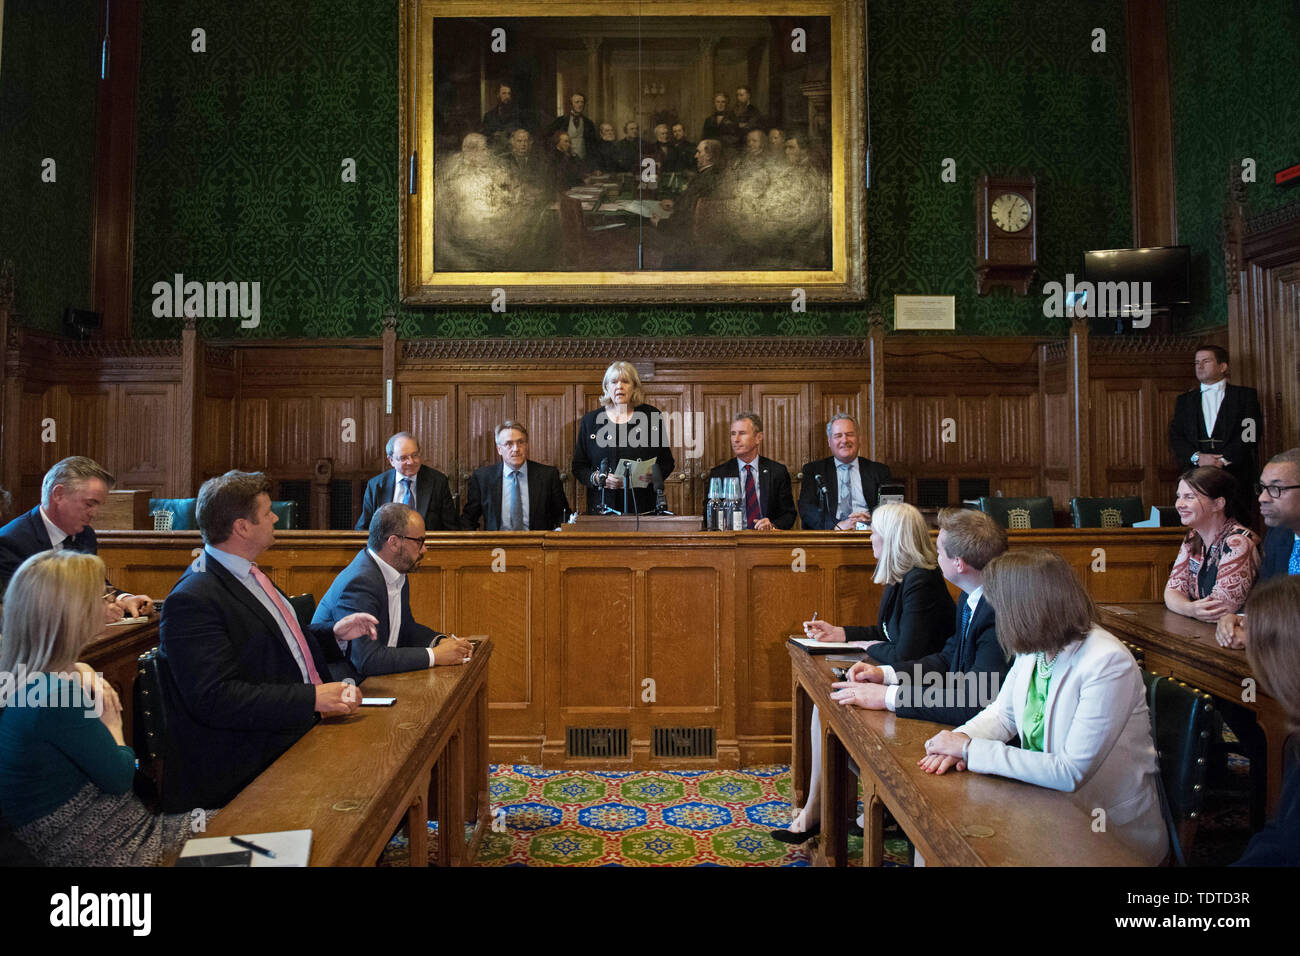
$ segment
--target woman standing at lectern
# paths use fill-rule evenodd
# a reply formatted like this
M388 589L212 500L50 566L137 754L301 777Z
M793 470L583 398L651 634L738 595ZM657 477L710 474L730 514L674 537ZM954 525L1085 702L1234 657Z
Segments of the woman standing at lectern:
M670 435L667 422L659 409L644 402L645 395L636 369L628 362L616 361L607 368L602 381L601 408L584 414L577 430L572 465L575 477L586 489L588 513L600 510L601 488L605 488L605 503L619 512L623 512L623 476L615 473L619 461L624 459L637 460L656 458L661 477L666 479L676 466L669 442ZM655 488L632 488L634 498L633 507L636 513L649 513L655 509Z

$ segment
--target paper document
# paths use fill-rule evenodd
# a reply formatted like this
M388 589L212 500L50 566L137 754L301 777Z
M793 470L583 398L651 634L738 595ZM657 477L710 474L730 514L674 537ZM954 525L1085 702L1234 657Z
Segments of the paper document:
M250 852L248 865L254 867L306 867L309 861L312 833L310 829L266 833L240 834L240 838L275 853L274 859L258 852ZM180 855L180 859L221 854L230 854L248 850L232 842L231 837L210 837L188 840Z
M628 474L627 467L631 466L629 486L634 489L648 487L652 484L654 466L657 460L652 458L647 460L620 459L615 468L611 473L622 478L626 478Z

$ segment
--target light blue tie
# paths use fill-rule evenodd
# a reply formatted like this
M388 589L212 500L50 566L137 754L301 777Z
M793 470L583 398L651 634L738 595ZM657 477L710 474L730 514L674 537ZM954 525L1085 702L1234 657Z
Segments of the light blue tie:
M402 503L409 507L415 507L415 502L411 485L412 483L410 478L402 478L403 490L403 496Z
M1288 570L1288 575L1300 575L1300 536L1297 536L1289 559Z
M843 521L851 512L852 491L849 464L841 464L838 466L839 472L839 477L837 521Z
M519 470L511 470L506 511L507 518L505 530L515 531L522 530L522 505L518 482Z

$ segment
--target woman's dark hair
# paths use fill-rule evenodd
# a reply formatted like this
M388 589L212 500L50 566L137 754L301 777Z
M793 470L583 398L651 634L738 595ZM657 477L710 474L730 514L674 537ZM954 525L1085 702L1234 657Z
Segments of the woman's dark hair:
M1238 486L1235 477L1224 469L1212 467L1197 467L1188 470L1179 476L1179 481L1185 482L1191 489L1210 499L1223 498L1225 502L1225 518L1240 523L1242 519L1238 511Z

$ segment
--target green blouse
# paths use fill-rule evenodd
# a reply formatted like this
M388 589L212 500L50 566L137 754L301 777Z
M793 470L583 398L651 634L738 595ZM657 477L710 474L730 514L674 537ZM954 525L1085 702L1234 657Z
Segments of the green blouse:
M1040 662L1036 656L1033 674L1030 681L1023 714L1023 725L1021 731L1021 745L1024 750L1039 752L1044 752L1044 724L1045 706L1051 677L1050 673L1044 674Z

